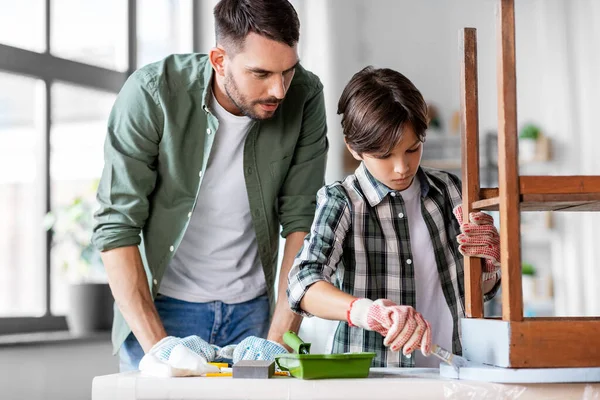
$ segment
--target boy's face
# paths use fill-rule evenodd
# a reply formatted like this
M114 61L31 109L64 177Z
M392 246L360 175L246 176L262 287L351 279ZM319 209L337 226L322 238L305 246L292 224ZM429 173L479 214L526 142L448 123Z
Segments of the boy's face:
M423 144L417 137L411 124L407 123L404 128L400 142L395 146L389 154L380 155L364 153L360 155L348 147L355 159L363 161L369 172L379 181L384 184L392 190L401 191L406 189L411 185L419 167L422 154Z
M257 120L267 119L273 116L279 105L283 100L294 76L295 68L299 61L297 50L297 44L291 47L286 44L269 39L254 33L248 33L243 46L236 54L227 54L224 49L219 49L222 53L220 69L217 70L223 83L224 90L235 114L244 115Z

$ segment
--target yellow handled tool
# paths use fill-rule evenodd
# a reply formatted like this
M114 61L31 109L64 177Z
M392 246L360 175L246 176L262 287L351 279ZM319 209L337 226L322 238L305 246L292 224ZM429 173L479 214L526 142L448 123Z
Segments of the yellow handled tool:
M202 376L211 377L232 377L234 373L230 372L221 372L219 373L207 373ZM289 373L281 371L275 371L274 374L276 376L289 376Z

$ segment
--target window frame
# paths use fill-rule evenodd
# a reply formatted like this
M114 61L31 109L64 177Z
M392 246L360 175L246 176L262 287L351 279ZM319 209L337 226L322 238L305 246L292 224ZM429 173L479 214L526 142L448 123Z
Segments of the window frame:
M118 71L61 58L51 54L51 0L45 0L45 51L40 53L0 43L0 71L42 80L45 84L45 101L43 113L44 169L43 177L45 212L51 211L50 143L52 99L51 93L53 82L58 81L117 94L128 77L137 67L137 0L127 0L127 51L128 69L124 72ZM65 315L52 315L51 308L52 285L51 280L51 250L52 234L49 230L45 235L44 246L39 250L45 253L40 256L45 265L40 266L45 276L45 313L39 317L0 317L0 335L54 331L63 331L68 329ZM197 1L192 1L192 51L197 52L200 44L199 29L200 6Z

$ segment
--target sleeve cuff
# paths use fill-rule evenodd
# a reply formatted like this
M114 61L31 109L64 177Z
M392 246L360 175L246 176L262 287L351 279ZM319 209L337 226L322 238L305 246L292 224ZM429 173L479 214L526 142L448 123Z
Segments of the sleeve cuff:
M491 290L484 294L484 302L486 302L494 298L496 294L500 288L501 284L501 274L500 270L494 272L490 273L484 273L483 276L484 278L486 274L496 275L497 276L495 285L493 286Z
M138 230L138 233L134 235L128 235L124 236L120 235L113 235L99 234L95 233L92 238L92 242L95 247L101 252L112 250L112 249L130 246L138 246L141 242L141 238Z
M303 298L310 286L317 282L322 281L330 283L326 278L314 272L306 275L301 272L289 280L287 294L290 307L293 312L304 317L312 317L313 315L303 310L300 305ZM301 277L297 275L305 275Z

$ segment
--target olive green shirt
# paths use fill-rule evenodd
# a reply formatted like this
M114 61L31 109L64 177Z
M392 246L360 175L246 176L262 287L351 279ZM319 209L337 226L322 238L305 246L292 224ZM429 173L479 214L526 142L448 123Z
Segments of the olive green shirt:
M205 54L171 55L161 61L143 67L130 76L118 95L110 115L104 149L105 161L97 195L101 207L95 214L96 221L92 241L100 251L135 245L139 245L151 292L156 297L163 275L185 233L191 213L201 193L202 172L206 169L218 122L207 106L210 98L213 69ZM289 233L300 231L308 232L312 223L316 206L316 193L323 184L327 149L325 108L322 86L318 77L298 65L285 99L271 119L254 122L245 141L243 159L245 181L260 258L263 267L272 313L274 302L274 281L277 265L279 232L284 239ZM131 331L116 305L111 339L115 354Z

